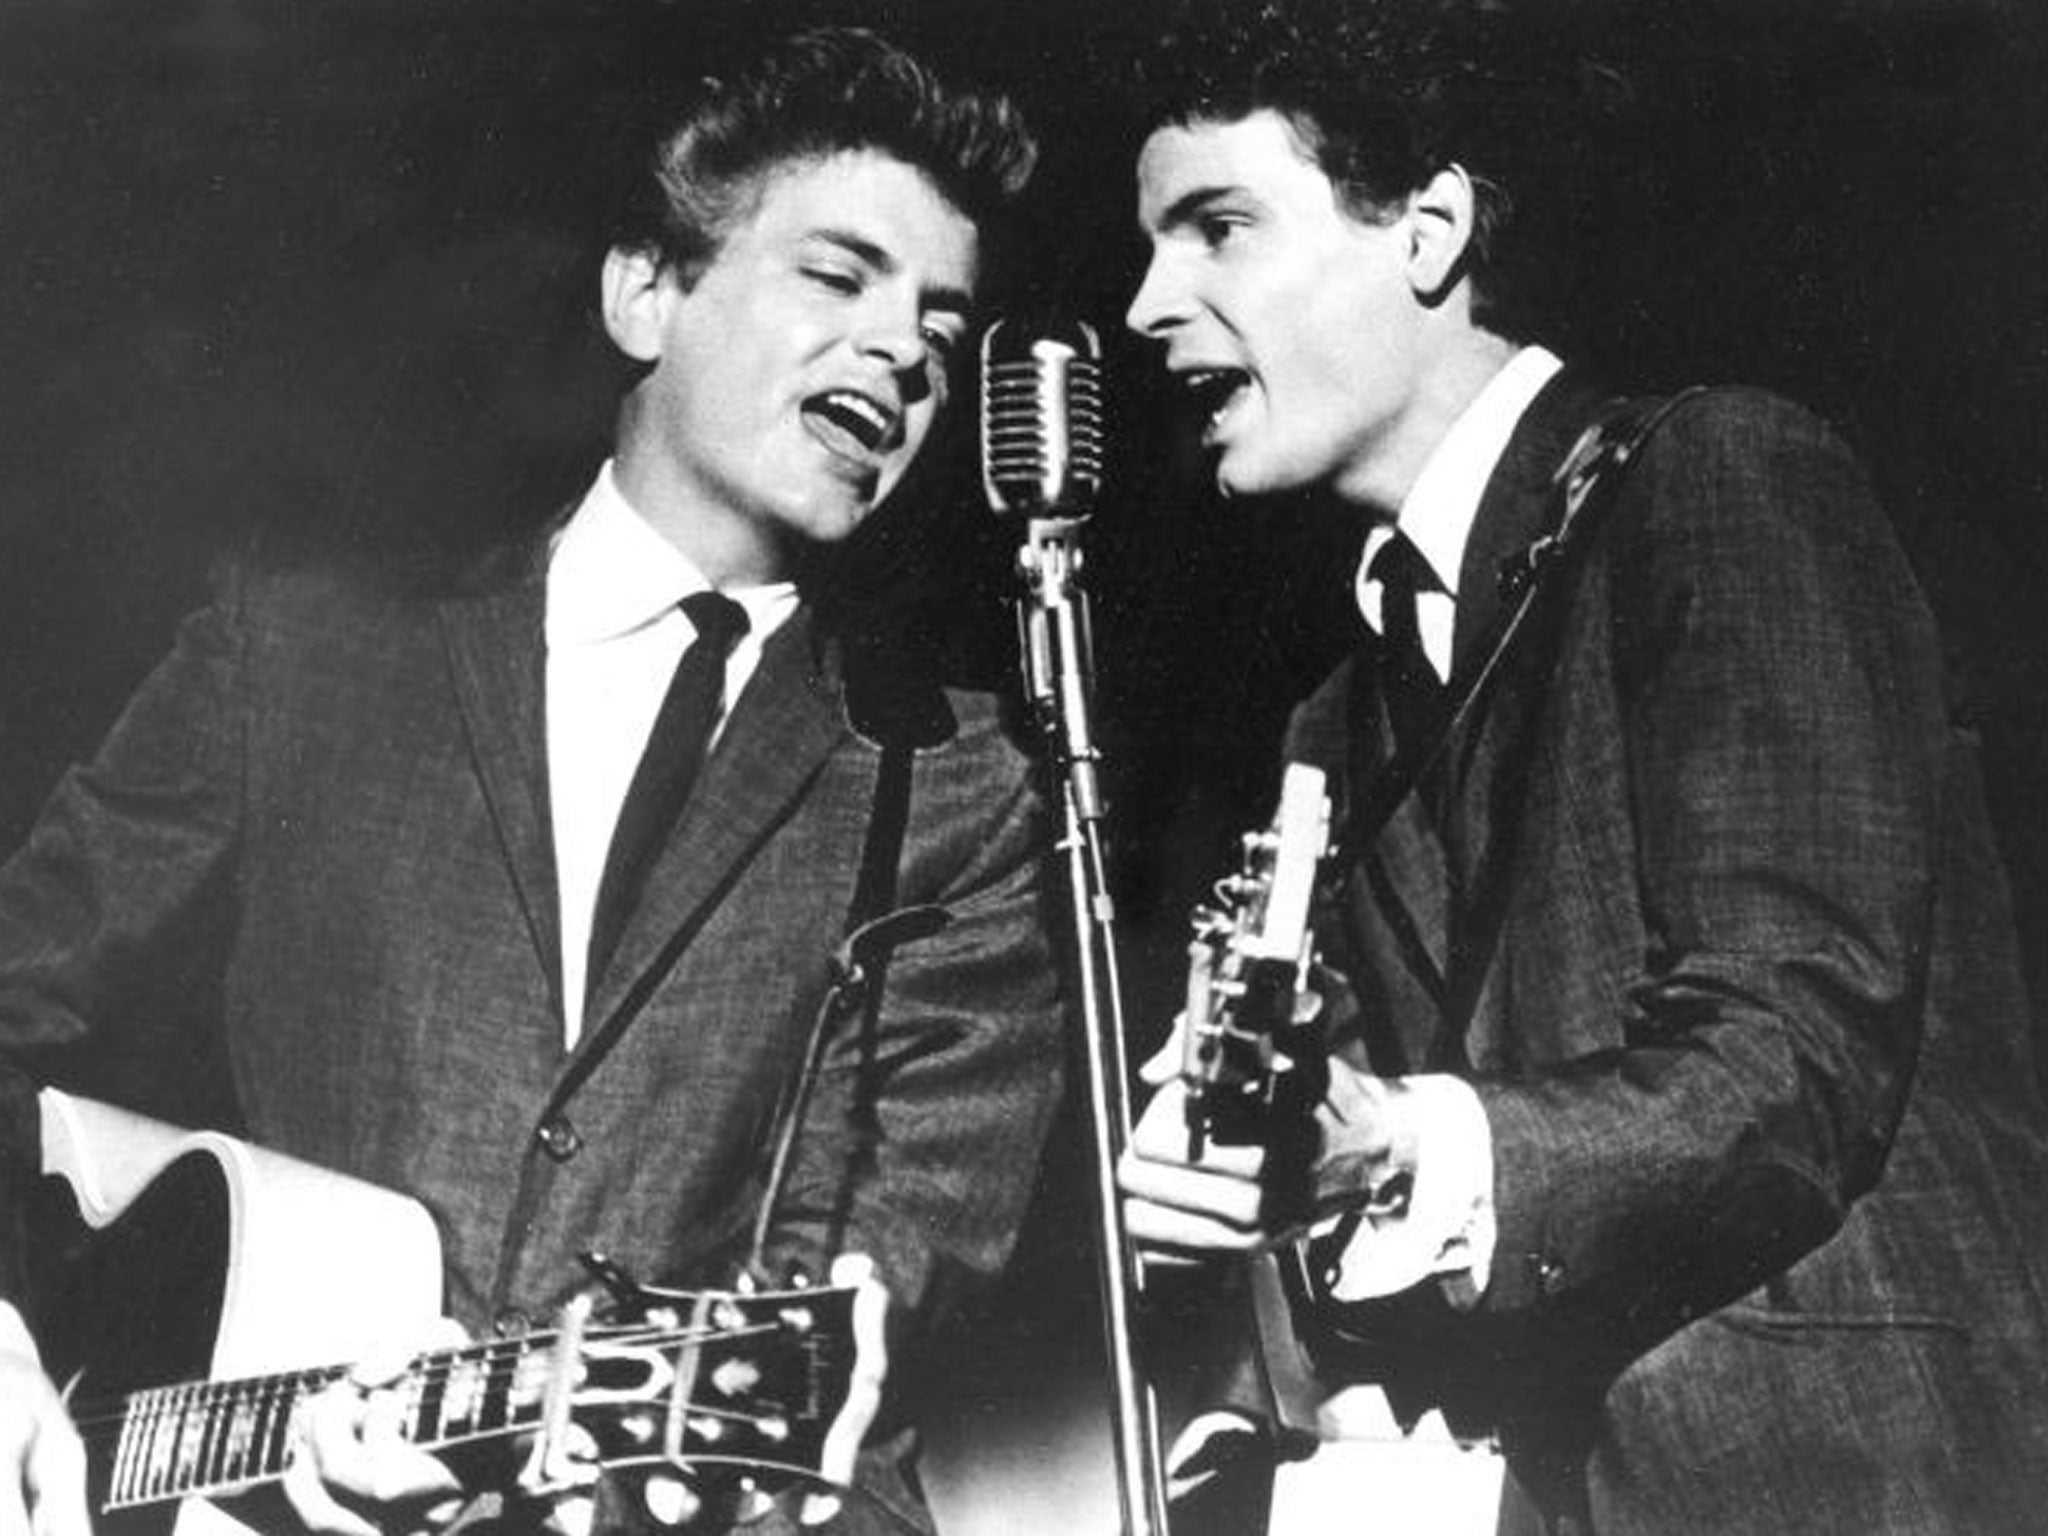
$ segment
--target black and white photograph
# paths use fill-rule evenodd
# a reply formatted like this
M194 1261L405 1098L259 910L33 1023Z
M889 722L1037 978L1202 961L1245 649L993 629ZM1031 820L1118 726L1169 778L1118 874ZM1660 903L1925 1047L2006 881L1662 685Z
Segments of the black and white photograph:
M0 1536L832 1536L2020 1536L2048 1510L2048 15L2014 0L13 0L0 6Z

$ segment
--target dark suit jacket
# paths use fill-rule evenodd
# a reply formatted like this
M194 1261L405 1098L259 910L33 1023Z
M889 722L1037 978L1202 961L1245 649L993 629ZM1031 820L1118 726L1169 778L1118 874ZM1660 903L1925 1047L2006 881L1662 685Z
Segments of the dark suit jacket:
M1937 638L1905 563L1850 456L1814 419L1762 393L1716 389L1679 406L1626 475L1600 534L1439 774L1440 834L1416 797L1355 862L1324 948L1355 989L1354 1044L1384 1071L1457 1069L1476 1082L1493 1133L1499 1244L1483 1303L1460 1317L1414 1299L1352 1320L1391 1343L1426 1387L1500 1423L1516 1474L1561 1529L1633 1532L2022 1530L2048 1499L2048 1161L2002 878L1988 834L1970 741L1945 718ZM1499 561L1544 525L1547 482L1599 400L1567 372L1531 407L1485 495L1461 577L1456 668L1476 666ZM1292 750L1362 780L1387 751L1369 653L1341 668L1296 717Z
M797 1068L847 922L883 751L849 719L842 654L805 609L770 641L593 996L579 1052L565 1056L558 1003L558 928L543 735L542 561L527 557L472 589L424 601L359 579L236 570L132 702L94 762L66 776L23 851L0 874L0 1023L12 1158L28 1160L35 1128L25 1086L54 1047L123 1048L98 1030L105 999L207 900L231 910L221 1034L248 1135L275 1148L416 1195L434 1212L444 1245L449 1310L473 1329L546 1315L582 1278L574 1256L599 1249L642 1278L730 1284L760 1192L775 1106ZM905 1320L925 1319L947 1278L989 1274L1004 1262L1030 1190L1058 1088L1057 983L1039 912L1043 831L1033 779L988 697L931 688L875 715L914 741L895 901L943 906L951 924L895 953L878 1010L843 1029L829 1050L774 1233L774 1264L820 1276L834 1251L872 1253Z

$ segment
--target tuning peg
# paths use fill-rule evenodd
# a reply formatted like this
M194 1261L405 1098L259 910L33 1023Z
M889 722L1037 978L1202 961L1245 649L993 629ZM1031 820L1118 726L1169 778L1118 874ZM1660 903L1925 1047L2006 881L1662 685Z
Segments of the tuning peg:
M827 1524L839 1514L844 1505L843 1497L834 1492L814 1492L805 1495L800 1506L799 1523L803 1528L811 1528Z
M811 1307L799 1305L787 1305L778 1310L777 1316L779 1321L794 1334L802 1335L810 1332L816 1327L817 1317Z
M704 1510L704 1499L679 1474L657 1470L646 1477L642 1490L642 1503L650 1518L663 1527L672 1529L681 1527L698 1518Z

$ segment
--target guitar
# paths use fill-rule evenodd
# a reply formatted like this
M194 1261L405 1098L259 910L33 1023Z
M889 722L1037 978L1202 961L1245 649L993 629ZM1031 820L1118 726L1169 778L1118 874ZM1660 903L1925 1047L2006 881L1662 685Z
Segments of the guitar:
M1322 769L1290 763L1270 828L1244 836L1241 869L1217 883L1213 903L1195 909L1182 1040L1190 1159L1207 1143L1262 1144L1288 1186L1287 1161L1315 1155L1313 1111L1327 1088L1327 1056L1312 979L1316 956L1310 921L1316 883L1329 850L1330 805ZM1278 1468L1269 1530L1282 1536L1341 1528L1356 1521L1362 1490L1370 1490L1374 1530L1387 1536L1478 1536L1495 1530L1504 1466L1492 1442L1460 1440L1434 1411L1416 1422L1397 1414L1382 1389L1365 1382L1326 1395L1299 1343L1302 1332L1319 1339L1332 1302L1303 1240L1255 1260L1248 1279L1278 1413L1288 1429L1313 1433L1320 1443L1311 1457Z
M245 1536L283 1513L274 1486L291 1458L296 1415L382 1339L422 1337L439 1313L439 1246L426 1210L404 1197L211 1132L185 1132L91 1100L43 1091L43 1169L67 1185L77 1214L41 1342L87 1448L89 1503L103 1536ZM586 1480L595 1467L659 1471L661 1511L679 1525L700 1510L753 1510L792 1484L848 1484L865 1413L846 1410L879 1388L883 1292L872 1280L775 1293L685 1292L633 1285L594 1260L614 1289L613 1306L601 1315L586 1297L571 1303L549 1329L414 1355L391 1384L403 1395L402 1437L440 1455L500 1448L501 1486L543 1491Z
M1322 1095L1324 1052L1315 1024L1320 1001L1306 983L1315 959L1309 922L1317 875L1328 850L1330 806L1321 769L1298 763L1288 765L1271 829L1244 836L1242 868L1215 886L1216 903L1195 909L1184 1017L1182 1081L1185 1086L1191 1161L1207 1141L1262 1142L1306 1118Z

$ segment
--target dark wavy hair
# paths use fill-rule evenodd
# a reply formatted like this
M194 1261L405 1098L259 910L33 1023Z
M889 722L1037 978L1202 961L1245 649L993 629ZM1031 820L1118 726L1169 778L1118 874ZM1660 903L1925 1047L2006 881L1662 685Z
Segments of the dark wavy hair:
M948 84L918 58L870 30L843 27L813 29L779 41L732 72L692 81L667 98L641 104L636 161L605 230L607 245L657 252L689 284L714 259L726 235L756 207L767 180L779 167L854 150L877 149L923 172L949 201L985 232L1004 218L1021 196L1037 160L1037 145L1018 108L1001 94Z
M1549 317L1544 257L1528 226L1559 211L1555 202L1536 209L1536 196L1561 199L1567 192L1552 182L1583 132L1581 71L1568 45L1498 11L1452 0L1185 0L1175 21L1139 59L1137 108L1142 129L1234 122L1266 109L1281 115L1355 218L1380 222L1442 169L1455 163L1466 171L1474 188L1474 230L1464 259L1478 325L1521 341Z

